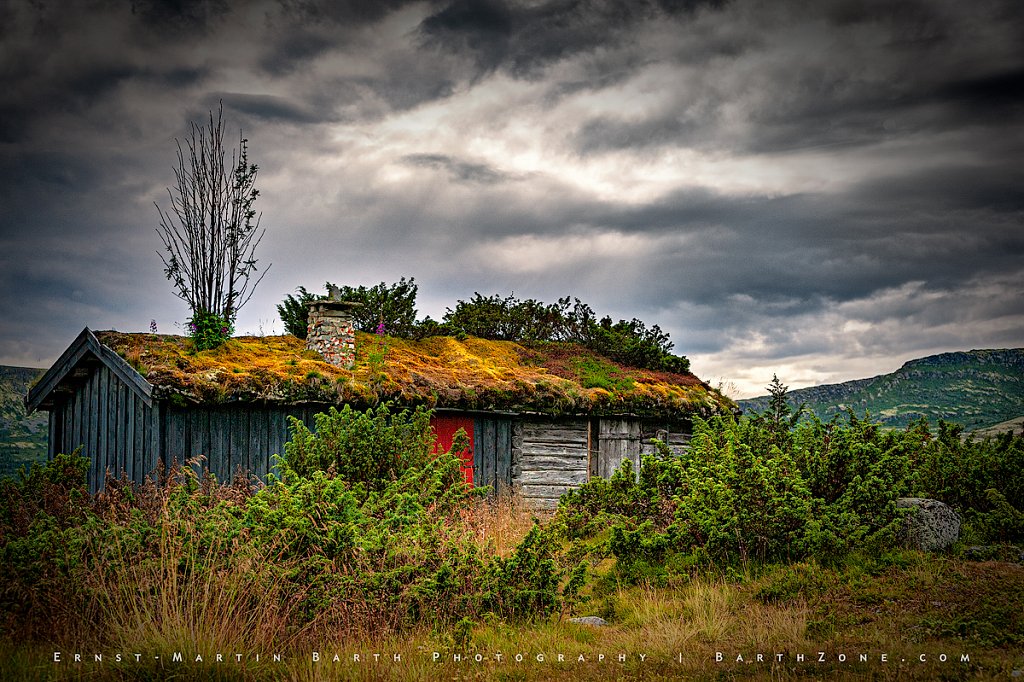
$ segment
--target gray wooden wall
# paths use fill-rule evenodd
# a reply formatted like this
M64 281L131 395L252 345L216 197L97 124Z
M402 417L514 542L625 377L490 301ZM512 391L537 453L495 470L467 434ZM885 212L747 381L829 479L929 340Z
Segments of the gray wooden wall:
M495 494L502 494L508 491L511 482L512 460L512 423L509 417L478 416L474 421L474 486L490 486Z
M561 495L593 478L609 478L625 458L633 462L634 470L639 471L641 455L656 452L650 441L654 437L667 443L672 451L678 453L688 447L691 429L684 423L668 424L631 417L553 420L540 418L524 419L513 425L513 484L517 486L528 507L539 510L556 508Z
M160 456L160 427L157 411L146 405L144 401L103 364L95 368L62 405L50 411L48 456L51 460L58 453L68 454L81 447L81 454L91 461L88 479L90 490L94 493L101 486L107 471L119 476L122 471L132 480L141 483L147 475L155 469Z
M193 467L199 472L206 468L221 481L229 481L237 470L249 471L264 479L273 468L270 456L284 453L284 445L290 437L287 416L294 416L313 428L313 415L326 409L323 405L288 406L245 404L206 407L202 406L176 407L159 400L148 406L105 366L100 365L92 371L63 404L50 411L48 456L52 459L56 453L70 453L81 446L81 454L91 461L88 477L90 492L100 490L107 473L119 478L122 473L139 484L156 471L159 461L169 468L173 463L184 463L197 457L204 458Z
M197 457L203 457L200 463L193 465L196 470L208 469L219 481L228 482L239 472L250 472L262 479L275 468L271 459L274 454L284 455L284 446L290 437L288 416L295 417L312 430L314 426L314 415L327 409L325 405L283 406L246 403L220 406L199 406L184 408L164 405L162 417L164 437L161 451L166 465L187 462Z
M521 450L517 469L519 474L513 478L513 484L517 486L528 507L532 509L554 509L557 505L559 497L567 491L588 481L588 443L589 423L588 419L545 420L540 418L517 421L513 438Z
M631 460L635 472L639 471L642 455L655 453L655 447L650 441L655 438L667 444L672 451L678 454L687 448L691 435L691 427L686 424L667 424L651 420L624 417L622 418L602 418L596 421L596 429L592 423L591 444L591 476L609 478L624 459Z

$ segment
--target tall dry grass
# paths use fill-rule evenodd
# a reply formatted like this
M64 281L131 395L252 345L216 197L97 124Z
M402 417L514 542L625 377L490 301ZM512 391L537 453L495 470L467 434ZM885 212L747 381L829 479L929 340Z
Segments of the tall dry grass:
M160 535L154 551L140 560L130 545L130 537L92 536L92 551L109 559L97 562L87 586L94 596L92 619L99 645L151 650L260 651L287 645L290 637L287 627L296 598L285 593L271 571L273 557L244 543L234 543L226 537L200 528L195 518L171 512L165 506L156 526Z
M521 498L509 491L499 494L477 499L467 506L461 516L461 520L472 533L475 541L482 551L501 557L508 557L525 536L538 518L538 513L529 509Z

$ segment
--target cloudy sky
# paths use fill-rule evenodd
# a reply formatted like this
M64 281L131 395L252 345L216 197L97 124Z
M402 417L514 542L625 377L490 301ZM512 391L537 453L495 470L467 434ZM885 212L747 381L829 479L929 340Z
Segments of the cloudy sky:
M550 300L575 294L601 313L660 324L703 379L730 385L734 398L760 394L774 372L793 388L891 372L907 359L943 351L1024 346L1024 6L1019 0L784 0L535 1L331 2L325 0L0 2L0 364L48 366L83 327L142 331L155 319L161 332L176 333L190 314L162 274L155 202L167 209L177 139L222 100L229 128L249 138L266 234L256 255L273 266L238 319L239 332L282 333L274 305L299 285L372 284L413 275L420 287L419 314L440 318L453 302L479 291Z

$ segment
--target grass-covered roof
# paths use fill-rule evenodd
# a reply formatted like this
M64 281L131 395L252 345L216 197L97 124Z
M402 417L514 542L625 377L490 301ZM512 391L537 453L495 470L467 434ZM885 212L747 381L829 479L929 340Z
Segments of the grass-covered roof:
M240 401L295 403L350 403L361 407L392 399L400 404L475 410L500 410L557 414L631 414L668 417L704 416L735 411L735 404L694 376L625 367L576 344L546 343L528 347L512 342L468 338L434 337L416 341L357 332L356 365L349 371L326 363L294 336L236 337L214 350L196 352L190 339L178 336L107 331L95 333L98 339L123 357L154 386L154 397L204 404Z

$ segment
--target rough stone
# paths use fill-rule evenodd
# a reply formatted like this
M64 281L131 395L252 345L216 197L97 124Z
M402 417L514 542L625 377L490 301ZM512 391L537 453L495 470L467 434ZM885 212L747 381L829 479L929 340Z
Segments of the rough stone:
M351 368L355 359L355 341L354 328L351 311L355 304L337 301L314 301L309 308L306 347L319 353L327 363L340 367Z
M1017 547L1005 545L975 545L967 547L964 551L964 557L969 560L976 561L1004 561L1024 564L1024 550Z
M941 501L925 498L899 498L896 505L900 508L908 508L912 510L905 518L905 540L910 547L926 551L938 551L949 547L958 539L961 522L960 518L953 509Z
M607 622L602 618L595 616L586 616L582 617L578 617L570 618L569 621L575 623L593 626L606 626Z

